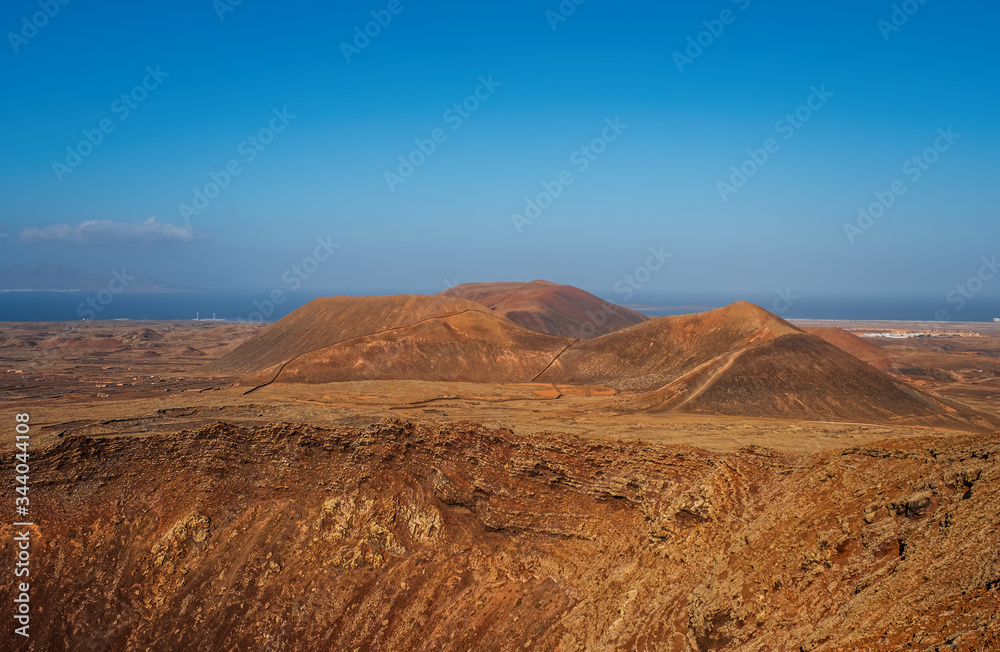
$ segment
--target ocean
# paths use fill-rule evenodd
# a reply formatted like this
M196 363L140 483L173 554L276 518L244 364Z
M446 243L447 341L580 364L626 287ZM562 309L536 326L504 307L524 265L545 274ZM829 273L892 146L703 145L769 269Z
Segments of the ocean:
M270 303L267 291L207 291L201 292L151 293L125 293L100 297L95 292L0 292L0 321L67 321L84 319L177 320L202 319L276 321L317 297L326 294L306 291L286 295L286 301L276 306ZM890 297L854 298L809 296L787 301L773 295L744 298L788 319L936 321L942 309L946 314L945 321L990 322L1000 315L1000 300L983 296L973 298L960 310L942 297ZM642 302L641 311L651 316L682 314L701 311L722 306L741 297L710 297L684 296L651 298Z
M255 321L276 321L322 294L302 292L291 294L285 292L286 300L276 307L269 299L267 291L206 291L196 292L122 293L114 296L106 292L102 297L95 292L0 292L0 321L64 321L85 319L176 320L211 319Z

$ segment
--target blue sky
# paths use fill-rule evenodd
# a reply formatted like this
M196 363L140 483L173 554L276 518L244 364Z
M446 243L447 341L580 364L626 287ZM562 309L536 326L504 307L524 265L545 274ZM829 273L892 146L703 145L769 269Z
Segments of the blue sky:
M896 3L882 2L800 3L747 0L701 3L573 2L540 2L244 2L221 13L222 1L101 5L70 0L36 30L26 26L41 4L17 0L0 9L3 135L0 150L0 265L61 263L99 272L122 267L178 285L224 288L281 287L283 273L311 255L319 238L332 238L341 246L306 278L303 286L328 293L437 292L448 282L546 279L576 285L609 298L625 299L614 287L647 263L649 247L661 247L673 256L642 283L637 297L763 294L790 287L798 295L941 296L979 270L981 257L1000 254L995 188L1000 134L996 122L1000 46L994 34L1000 8L973 1ZM200 190L231 163L240 170L197 215L182 210ZM844 231L879 192L893 203L851 239ZM572 179L533 220L524 221L526 198L537 199L566 172ZM434 151L400 183L385 178L435 134ZM908 161L929 151L918 179L903 171ZM77 145L102 125L109 130L93 148ZM979 300L1000 298L1000 279L984 286ZM770 140L775 146L762 165L749 160ZM736 189L731 165L753 171ZM374 37L344 49L366 25ZM779 122L799 110L805 121ZM468 101L464 118L452 107Z

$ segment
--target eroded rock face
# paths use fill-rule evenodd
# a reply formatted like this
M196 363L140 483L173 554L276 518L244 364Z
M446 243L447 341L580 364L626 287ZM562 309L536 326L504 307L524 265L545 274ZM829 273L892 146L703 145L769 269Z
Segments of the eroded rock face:
M201 431L132 439L71 438L33 458L33 509L44 516L33 532L34 649L151 650L792 650L997 649L1000 561L997 539L1000 436L936 438L799 457L751 447L731 456L640 443L592 444L564 435L524 437L471 424L432 428L395 421L360 429L325 429L288 424L259 428L220 424ZM4 526L4 554L12 553L10 527ZM1 599L12 604L8 582Z

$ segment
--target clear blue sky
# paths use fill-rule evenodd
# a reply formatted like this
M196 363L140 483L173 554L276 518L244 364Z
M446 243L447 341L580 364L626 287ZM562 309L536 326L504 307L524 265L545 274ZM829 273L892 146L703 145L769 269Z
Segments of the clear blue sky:
M400 0L393 15L388 0L342 3L245 1L219 16L221 3L67 3L38 30L24 27L40 9L38 1L10 0L2 9L0 135L0 265L60 263L100 272L121 266L175 284L209 287L281 287L283 274L315 252L317 238L330 236L341 246L307 278L304 286L331 292L439 291L448 282L547 278L616 299L615 284L648 262L650 246L673 254L641 287L644 297L721 292L759 294L790 286L797 294L941 296L978 271L981 257L1000 254L1000 223L997 219L999 8L983 2L929 0L889 32L894 2L793 3L752 0L676 3L586 1L557 23L558 2L441 2ZM898 179L907 191L851 243L843 228ZM241 170L204 210L186 220L179 209L232 160ZM535 220L515 226L514 215L565 171L574 179ZM770 138L778 146L735 193L718 185ZM386 174L438 129L434 152L402 182L387 182ZM342 45L374 18L392 19L347 59ZM114 129L77 161L68 152L103 122ZM941 149L915 180L902 166L935 144ZM603 136L614 136L583 170L580 148ZM795 129L780 121L809 100L816 109ZM245 140L271 125L283 129L256 149ZM478 91L483 99L464 117L449 109ZM708 28L689 61L675 58ZM982 297L1000 297L1000 277L982 289ZM942 141L937 132L950 127L960 138ZM615 117L628 128L605 128ZM832 96L812 99L813 87Z

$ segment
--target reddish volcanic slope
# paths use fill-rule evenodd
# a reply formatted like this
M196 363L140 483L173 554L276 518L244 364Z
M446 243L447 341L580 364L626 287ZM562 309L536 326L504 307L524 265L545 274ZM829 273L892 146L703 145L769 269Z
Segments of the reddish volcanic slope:
M743 301L708 313L661 318L572 346L537 380L574 384L598 384L618 389L648 391L635 404L643 410L697 412L750 416L883 422L904 418L930 419L934 423L952 422L956 418L989 427L979 414L963 406L923 393L816 337L809 335L761 308Z
M611 387L624 390L647 390L656 388L718 357L782 335L801 332L793 326L758 307L744 301L710 312L654 319L592 340L578 342L565 352L539 380L575 384L602 384L592 379L601 378Z
M345 340L410 325L429 318L471 311L485 312L483 305L461 298L427 295L396 295L390 296L356 297L341 296L317 299L290 314L218 360L212 367L218 372L247 374L257 372L288 361L299 355L335 344Z
M317 300L283 319L219 360L218 367L244 373L241 384L254 387L273 383L320 383L365 380L404 380L495 383L544 382L574 385L601 385L625 392L627 409L724 414L742 416L890 423L903 419L912 424L992 427L990 420L968 408L918 390L752 304L741 302L706 313L653 319L592 339L561 338L525 328L473 301L433 295L361 298L340 297Z
M436 427L389 420L362 428L325 429L301 424L243 425L223 424L169 435L73 438L33 453L32 497L45 509L45 521L31 528L32 642L35 650L403 650L424 651L592 650L880 652L911 650L977 652L1000 649L1000 556L995 534L1000 510L1000 434L898 440L816 454L788 454L753 446L725 456L682 446L588 441L565 435L523 436L462 422ZM16 553L16 531L9 523L0 525L0 547L7 559ZM0 600L11 606L17 594L12 580L0 584Z
M539 374L573 340L555 337L526 329L493 314L472 310L461 313L429 318L408 326L354 338L298 356L289 362L243 379L246 384L265 384L271 382L319 383L360 380L425 380L505 383L529 380Z
M575 287L538 280L528 283L471 283L459 285L442 292L444 296L459 297L478 302L524 327L553 335L585 339L599 336L639 323L648 319L645 315L611 303Z
M898 366L884 349L854 334L837 327L805 327L804 331L820 338L883 371L891 371Z
M944 418L971 411L921 392L824 342L807 334L789 335L722 357L716 362L683 377L653 393L653 410L679 409L683 411L755 416L776 416L806 419L841 419L874 422L889 422L903 417Z

